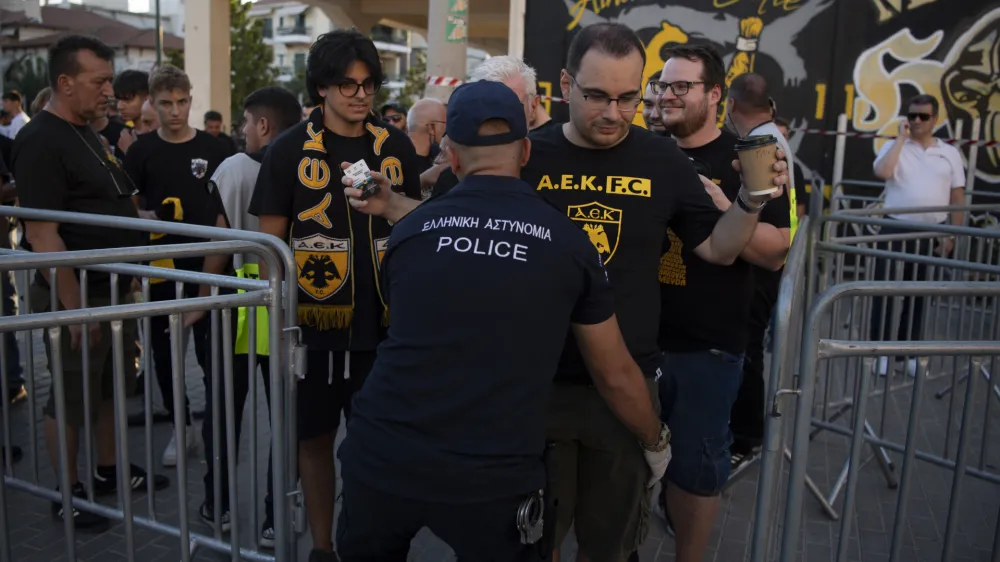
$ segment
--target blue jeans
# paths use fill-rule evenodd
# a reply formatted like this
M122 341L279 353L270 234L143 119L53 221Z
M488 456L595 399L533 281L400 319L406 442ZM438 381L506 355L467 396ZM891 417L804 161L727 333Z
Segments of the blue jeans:
M659 396L661 404L661 419L670 428L672 456L666 475L668 480L686 492L703 497L712 497L720 493L730 474L730 447L732 440L729 424L731 409L739 391L742 377L744 356L717 350L681 353L666 352L659 387Z

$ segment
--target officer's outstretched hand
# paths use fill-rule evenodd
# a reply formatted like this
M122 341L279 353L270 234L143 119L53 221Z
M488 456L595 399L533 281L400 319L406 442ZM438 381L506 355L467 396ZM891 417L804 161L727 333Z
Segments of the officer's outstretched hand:
M672 456L670 444L662 451L655 452L647 449L643 449L645 459L651 471L650 477L647 483L647 488L652 489L663 477L665 473Z
M383 216L388 207L393 195L390 182L384 175L372 171L371 176L379 188L377 192L366 199L361 199L362 191L353 187L353 180L345 175L340 179L345 187L344 191L351 206L363 213L376 216ZM342 162L341 167L343 171L353 164Z

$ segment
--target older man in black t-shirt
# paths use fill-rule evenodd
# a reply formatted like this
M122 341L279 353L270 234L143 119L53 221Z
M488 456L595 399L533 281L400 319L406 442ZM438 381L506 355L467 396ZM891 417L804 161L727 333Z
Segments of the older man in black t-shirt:
M754 299L753 265L770 270L780 269L789 247L789 198L781 196L759 210L759 220L748 243L733 264L716 264L703 259L671 229L660 260L661 306L659 344L666 354L660 383L661 417L674 431L676 452L659 499L669 522L676 523L678 561L701 560L715 520L720 493L730 474L730 411L738 395L750 332L751 303ZM707 192L721 212L738 204L742 180L734 168L736 136L717 127L718 107L725 93L725 68L719 54L708 46L682 46L669 49L662 74L651 86L656 94L662 123L694 165Z
M135 189L118 161L87 123L106 115L111 91L113 50L95 39L71 35L58 41L49 51L49 76L54 95L47 106L21 130L13 146L12 166L20 191L20 205L29 208L137 218L137 211L130 198ZM126 459L115 459L114 432L113 373L110 324L88 324L90 396L100 402L90 410L96 419L97 465L94 475L94 490L100 494L114 494L117 489L117 469L128 465ZM74 497L87 497L77 473L77 453L84 420L83 365L80 349L83 325L64 327L61 339L62 373L53 373L53 377L63 377L66 399L65 418L57 420L57 409L52 392L45 408L45 434L54 468L59 465L56 423L63 423L68 445L68 475L63 476L60 485L68 485ZM26 247L35 252L57 252L145 245L143 234L135 231L54 222L26 221ZM80 286L77 271L71 268L57 269L58 306L65 310L82 308ZM108 275L92 271L88 277L88 307L108 306L113 300ZM51 304L49 268L41 268L31 288L32 311L49 312ZM74 509L71 515L77 528L108 524L104 517ZM150 476L141 467L130 465L132 490L145 490ZM135 341L135 321L124 321L124 342ZM130 279L120 280L118 298L123 302ZM155 475L154 485L160 490L170 484L166 478ZM60 518L65 516L61 504L53 504L53 513ZM124 376L127 394L136 377ZM47 351L52 358L51 342L46 339Z
M542 461L545 439L545 413L565 334L572 328L600 394L627 429L632 446L656 476L666 466L668 435L657 419L640 370L630 357L618 330L613 296L599 255L577 227L517 176L528 157L527 126L520 101L508 87L494 82L478 82L459 87L451 97L448 114L451 166L462 180L449 194L425 205L397 224L390 239L383 271L394 323L366 384L355 399L355 408L340 455L344 470L344 505L337 534L342 560L405 560L411 539L424 525L452 546L459 560L543 560L549 553L549 545L520 539L513 526L520 507L540 501L546 478ZM490 338L468 327L488 318Z

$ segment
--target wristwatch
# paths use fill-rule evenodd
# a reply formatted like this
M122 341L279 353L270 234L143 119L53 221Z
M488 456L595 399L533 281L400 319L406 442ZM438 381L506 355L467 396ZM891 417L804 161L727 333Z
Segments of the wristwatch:
M766 205L766 200L756 205L745 199L745 190L741 189L738 193L736 200L741 210L748 214L759 214Z
M654 453L662 452L669 446L671 435L669 428L665 424L661 422L661 424L657 442L651 446L641 443L642 448L646 451Z

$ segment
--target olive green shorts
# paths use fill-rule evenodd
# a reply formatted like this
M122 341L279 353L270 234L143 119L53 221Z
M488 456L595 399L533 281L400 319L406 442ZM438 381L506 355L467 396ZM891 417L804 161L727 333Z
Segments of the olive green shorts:
M102 323L100 342L89 347L87 361L88 368L87 381L90 397L90 420L96 421L100 403L113 401L114 395L114 355L112 351L112 336L110 323ZM60 351L65 397L65 424L74 427L83 427L85 418L84 397L84 360L82 350L72 350L71 338L68 327L62 327L60 335ZM121 323L124 360L125 397L132 396L136 387L137 327L135 320L126 320ZM32 313L51 312L50 290L32 283L29 294ZM88 296L88 306L93 309L112 305L107 286L93 288ZM48 417L58 420L53 386L43 412ZM53 350L48 329L45 329L44 339L50 371L53 377L58 376L53 370ZM119 302L131 302L130 298L123 297Z
M590 559L613 562L623 561L642 544L649 530L650 492L647 488L649 469L637 438L619 421L593 386L555 384L551 395L547 423L547 441L554 445L548 469L549 489L558 504L554 544L561 545L569 530L574 524L579 547ZM658 404L655 382L649 379L650 394L656 408Z

